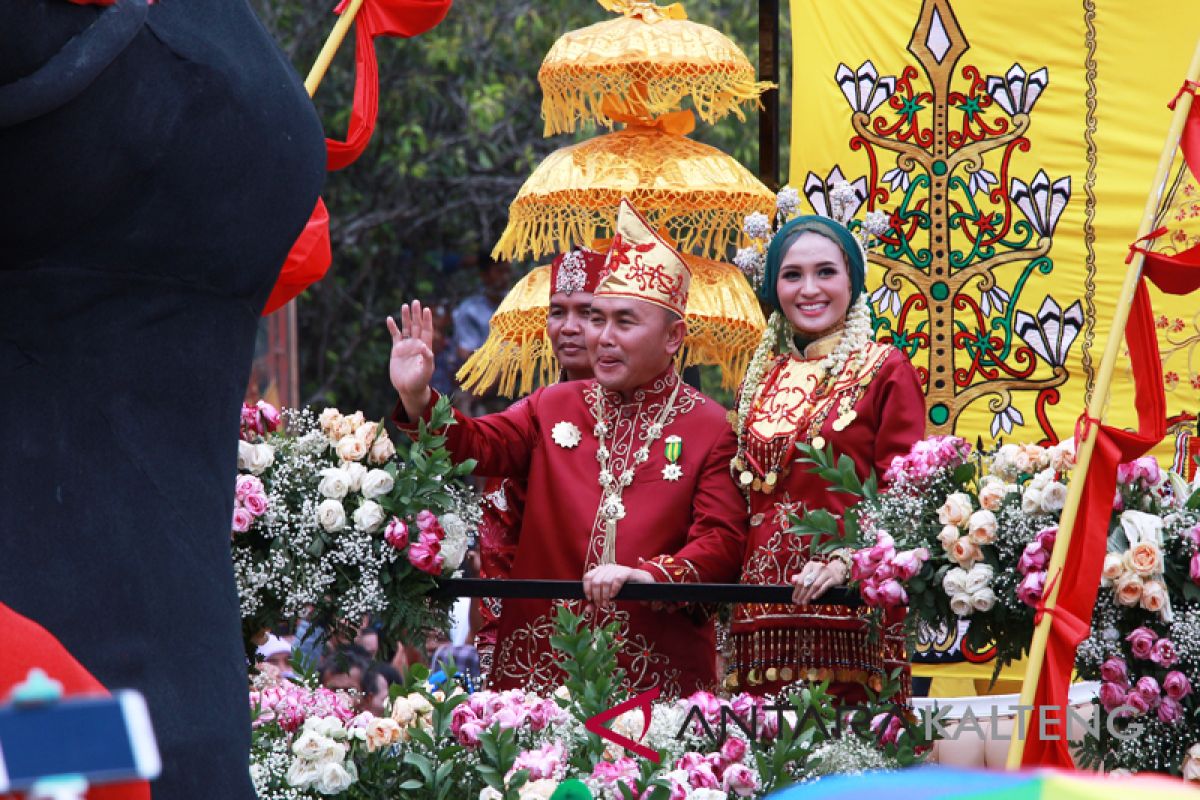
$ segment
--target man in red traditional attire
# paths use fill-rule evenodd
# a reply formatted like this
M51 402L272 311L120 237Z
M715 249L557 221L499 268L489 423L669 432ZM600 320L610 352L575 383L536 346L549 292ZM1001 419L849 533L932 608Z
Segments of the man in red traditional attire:
M605 253L581 247L558 256L551 264L549 306L546 324L546 334L560 369L560 379L564 381L586 380L592 377L592 369L584 334L593 294L605 272ZM526 480L510 477L493 477L488 480L483 493L482 516L478 531L480 550L480 575L486 578L509 578L516 553L527 493ZM481 598L479 606L482 623L474 639L484 677L490 674L503 604L501 598Z
M529 489L511 578L583 579L594 623L617 622L622 646L618 660L633 691L658 687L670 697L716 686L715 639L713 621L689 608L673 610L611 600L625 582L722 582L736 579L746 542L746 505L727 471L736 446L722 406L682 383L672 364L686 334L685 313L691 273L675 249L658 236L628 202L623 200L606 266L609 272L594 294L586 334L595 380L545 386L502 413L472 419L459 415L446 432L449 447L457 458L475 458L480 474L526 478ZM492 674L494 688L549 687L560 677L551 645L554 602L510 599L504 605ZM427 416L438 396L427 387L432 368L429 313L416 302L402 309L402 328L389 319L393 342L389 373L401 399L394 418L403 431Z

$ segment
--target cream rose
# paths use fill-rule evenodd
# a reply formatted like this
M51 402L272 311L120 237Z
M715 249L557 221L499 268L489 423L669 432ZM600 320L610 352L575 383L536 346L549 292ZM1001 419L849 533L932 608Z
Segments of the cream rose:
M410 693L406 699L414 712L419 716L424 716L432 713L433 708L429 701L422 695L418 693Z
M996 601L996 596L993 589L986 587L974 593L970 597L974 610L980 612L986 612L992 609Z
M970 497L964 493L958 492L948 496L944 504L938 511L939 522L943 525L953 525L960 528L964 527L970 518L973 509Z
M378 464L385 464L393 459L396 453L395 447L391 439L385 431L375 440L369 452L368 459L371 463Z
M1075 446L1074 439L1071 438L1051 447L1048 452L1050 463L1050 467L1058 472L1065 472L1071 470L1075 464Z
M374 421L367 421L356 428L353 435L369 446L374 440L375 436L379 429L378 423Z
M979 501L982 508L992 512L998 511L1006 494L1005 484L999 480L995 480L990 482L986 482L982 487L979 494Z
M1142 542L1150 542L1161 546L1162 540L1163 521L1160 516L1143 512L1130 510L1123 512L1120 516L1120 523L1128 541L1132 545Z
M1105 557L1102 575L1106 581L1113 582L1120 578L1125 571L1122 556L1116 553L1108 553Z
M944 550L949 553L960 537L960 531L955 525L947 525L942 528L937 537Z
M389 717L375 717L366 727L366 742L368 751L373 752L381 748L398 743L401 739L401 728L397 721Z
M343 417L337 408L327 407L321 413L318 418L318 422L322 431L328 433L335 423Z
M1126 564L1143 579L1163 571L1163 557L1158 545L1151 541L1141 541L1133 546L1126 554Z
M340 417L333 421L329 429L326 433L329 439L335 443L353 434L354 428L353 424L347 417Z
M956 594L950 597L950 609L957 617L964 618L970 616L974 609L970 595L965 594Z
M1143 581L1134 573L1125 573L1117 582L1115 589L1117 603L1131 607L1139 605L1143 590Z
M319 775L314 784L315 788L322 794L331 795L338 794L345 791L354 783L356 778L343 764L334 762L327 762L320 767Z
M1183 779L1190 782L1200 782L1200 743L1192 745L1186 752L1185 757L1181 769Z
M353 436L347 436L340 439L335 446L335 450L339 458L345 461L360 461L367 453L367 445L361 440Z
M984 509L975 512L969 517L968 525L970 540L979 545L990 544L995 541L997 528L997 520L992 511Z
M371 500L366 500L354 511L352 516L355 528L360 531L371 533L380 528L386 519L386 514L379 504Z
M331 467L321 470L322 478L318 486L318 491L323 497L339 501L345 498L351 489L352 480L345 470L335 467Z
M397 697L392 703L390 714L390 718L397 722L402 727L408 727L415 718L416 714L408 700L403 697Z
M501 792L489 786L483 788L478 796L478 800L503 800L504 796Z
M362 480L361 491L365 498L372 499L388 494L394 487L394 479L387 471L379 469L372 469L366 473Z
M1050 513L1061 511L1064 507L1067 493L1067 489L1066 485L1056 481L1047 484L1042 492L1041 501L1041 505L1043 510Z
M340 501L333 499L325 499L317 508L316 513L317 521L326 532L334 532L342 530L346 524L346 517L345 510Z
M540 779L527 783L518 790L518 794L519 800L549 800L552 796L558 787L558 782L552 779Z
M1163 583L1157 580L1148 580L1144 582L1140 600L1141 607L1153 613L1159 613L1166 607L1168 600L1167 590Z
M968 570L983 557L978 546L967 537L963 536L955 544L950 553L951 559L964 569Z

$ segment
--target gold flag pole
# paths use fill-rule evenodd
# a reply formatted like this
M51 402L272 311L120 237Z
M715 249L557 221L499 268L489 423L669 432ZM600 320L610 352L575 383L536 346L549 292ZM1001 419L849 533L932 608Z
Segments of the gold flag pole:
M365 0L351 0L350 4L340 16L331 33L318 55L316 60L305 81L305 88L309 95L313 96L330 65L335 54L340 47Z
M1076 443L1076 464L1061 517L1058 533L1047 569L1047 594L1044 600L1045 613L1034 630L1020 699L1018 731L1026 731L1043 664L1059 588L1057 577L1061 573L1070 543L1084 483L1094 450L1098 425L1083 427L1083 440ZM1132 302L1141 274L1144 255L1137 251L1127 270L1120 297L1116 306L1111 330L1102 359L1094 391L1086 413L1094 420L1102 420L1109 393L1112 377L1122 344ZM1193 99L1192 93L1184 92L1179 98L1136 238L1140 239L1151 232L1160 201ZM1025 746L1025 736L1013 735L1008 753L1007 768L1020 768ZM1187 75L1189 82L1200 80L1200 42L1198 42Z

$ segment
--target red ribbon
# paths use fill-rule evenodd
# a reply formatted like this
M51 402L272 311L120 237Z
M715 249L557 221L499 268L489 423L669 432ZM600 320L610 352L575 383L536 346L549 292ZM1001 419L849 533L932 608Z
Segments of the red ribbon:
M1131 264L1136 253L1140 253L1147 255L1153 251L1137 246L1141 242L1147 242L1165 234L1168 232L1168 228L1164 226L1155 230L1136 240L1128 246L1128 253L1125 260L1126 265Z
M1200 84L1189 79L1185 79L1178 92L1167 105L1168 109L1174 111L1176 107L1178 100L1182 98L1185 94L1191 94L1195 96L1197 89L1200 89Z
M425 32L440 23L450 8L451 0L365 0L355 20L356 33L355 50L356 71L354 97L346 140L342 141L326 138L327 170L332 171L343 169L356 161L368 145L376 124L379 92L378 69L374 39L381 36L413 37ZM343 0L334 10L340 14L345 10L351 0Z

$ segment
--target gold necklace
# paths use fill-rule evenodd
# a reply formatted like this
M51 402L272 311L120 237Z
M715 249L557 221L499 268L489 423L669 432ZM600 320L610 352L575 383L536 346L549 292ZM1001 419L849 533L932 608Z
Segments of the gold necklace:
M610 431L604 406L604 389L598 385L596 399L591 409L596 422L594 433L599 443L596 457L599 464L599 482L603 494L596 514L605 522L605 534L599 564L615 564L616 523L626 515L622 497L623 490L632 483L634 472L638 466L648 460L650 446L663 435L666 420L673 409L682 381L676 374L676 381L671 394L654 422L648 426L644 444L634 453L632 463L616 477L609 468L610 451L607 444L607 438Z

